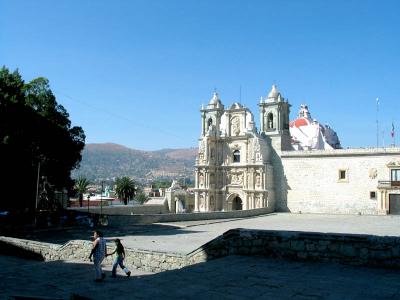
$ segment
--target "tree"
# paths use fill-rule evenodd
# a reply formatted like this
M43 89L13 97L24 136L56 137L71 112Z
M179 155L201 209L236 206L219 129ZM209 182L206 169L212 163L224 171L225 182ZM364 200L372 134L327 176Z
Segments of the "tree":
M79 204L81 208L83 205L83 194L87 192L89 184L90 184L89 180L82 176L79 176L75 181L75 186L74 184L75 189L79 194Z
M123 200L125 205L127 205L128 201L134 197L136 193L136 188L135 183L133 180L126 176L119 178L116 179L116 186L115 190L118 197L118 198Z
M135 198L136 200L142 204L146 202L149 198L145 193L141 192L137 194Z
M77 167L81 159L81 152L85 143L85 136L81 127L72 127L67 112L64 107L58 104L50 88L48 79L42 78L37 78L26 84L22 79L18 71L11 72L4 66L0 70L0 164L5 178L0 183L3 194L0 203L0 208L12 208L20 210L33 210L35 207L37 179L46 177L49 185L55 189L67 188L71 193L74 183L70 176L71 170Z

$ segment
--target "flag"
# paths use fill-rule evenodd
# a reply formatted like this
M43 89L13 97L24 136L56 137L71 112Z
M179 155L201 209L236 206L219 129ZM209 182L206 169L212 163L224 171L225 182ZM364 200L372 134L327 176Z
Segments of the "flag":
M379 105L380 104L379 99L380 98L376 98L376 104Z
M394 127L394 123L392 121L392 128L391 133L391 137L394 138L395 131Z

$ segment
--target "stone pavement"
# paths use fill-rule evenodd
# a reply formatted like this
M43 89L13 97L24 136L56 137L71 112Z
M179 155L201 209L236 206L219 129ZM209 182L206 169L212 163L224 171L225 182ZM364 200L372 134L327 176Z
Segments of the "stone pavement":
M122 238L123 242L126 247L146 250L172 252L187 254L227 231L236 228L317 232L369 234L383 236L400 236L400 216L367 216L345 215L303 214L276 213L262 216L243 219L239 219L174 222L162 224L129 226L122 228L115 228L103 227L105 237L111 239L117 237ZM91 228L84 229L73 229L56 232L43 231L23 238L62 244L72 239L78 239L89 240L92 234Z
M275 260L263 257L230 256L195 265L178 270L164 272L156 274L133 270L130 278L124 276L120 269L118 278L110 278L110 266L106 267L107 279L100 283L93 282L93 265L88 262L66 261L38 262L0 255L0 299L8 299L12 296L48 297L52 299L70 299L73 294L92 299L207 299L323 299L400 299L400 272L395 270L346 266L337 264L309 263Z
M5 256L0 256L0 299L7 299L13 295L43 296L64 299L69 299L73 293L93 299L257 299L400 299L400 271L396 270L346 266L334 264L310 263L275 260L263 257L253 257L231 256L188 267L182 269L155 274L132 269L132 278L124 278L122 271L119 278L113 279L108 277L103 283L93 283L93 266L87 261L62 261L40 262ZM245 219L180 222L164 224L130 226L125 228L103 228L107 238L121 237L126 247L171 252L188 253L230 229L235 228L324 232L355 233L379 235L400 236L400 216L361 216L290 214L280 213ZM92 228L70 228L68 229L39 231L23 238L62 244L71 239L90 239ZM110 270L109 264L106 269L109 276Z

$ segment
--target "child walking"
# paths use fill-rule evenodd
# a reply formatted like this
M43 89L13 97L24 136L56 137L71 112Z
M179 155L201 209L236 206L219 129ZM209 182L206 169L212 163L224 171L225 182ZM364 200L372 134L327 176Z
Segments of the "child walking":
M112 269L112 273L111 277L116 277L116 270L118 266L118 264L128 277L131 275L131 272L125 267L123 263L125 258L125 253L124 248L119 238L114 240L116 246L115 250L112 253L108 254L107 255L107 256L116 253L116 256L113 265Z

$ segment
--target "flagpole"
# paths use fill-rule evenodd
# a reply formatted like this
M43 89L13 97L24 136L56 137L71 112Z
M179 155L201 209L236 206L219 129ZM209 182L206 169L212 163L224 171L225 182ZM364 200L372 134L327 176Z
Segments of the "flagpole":
M376 101L376 146L378 149L379 145L379 123L378 119L379 107L379 99L377 96Z
M392 128L391 132L392 142L393 147L395 147L395 134L394 121L392 121Z

